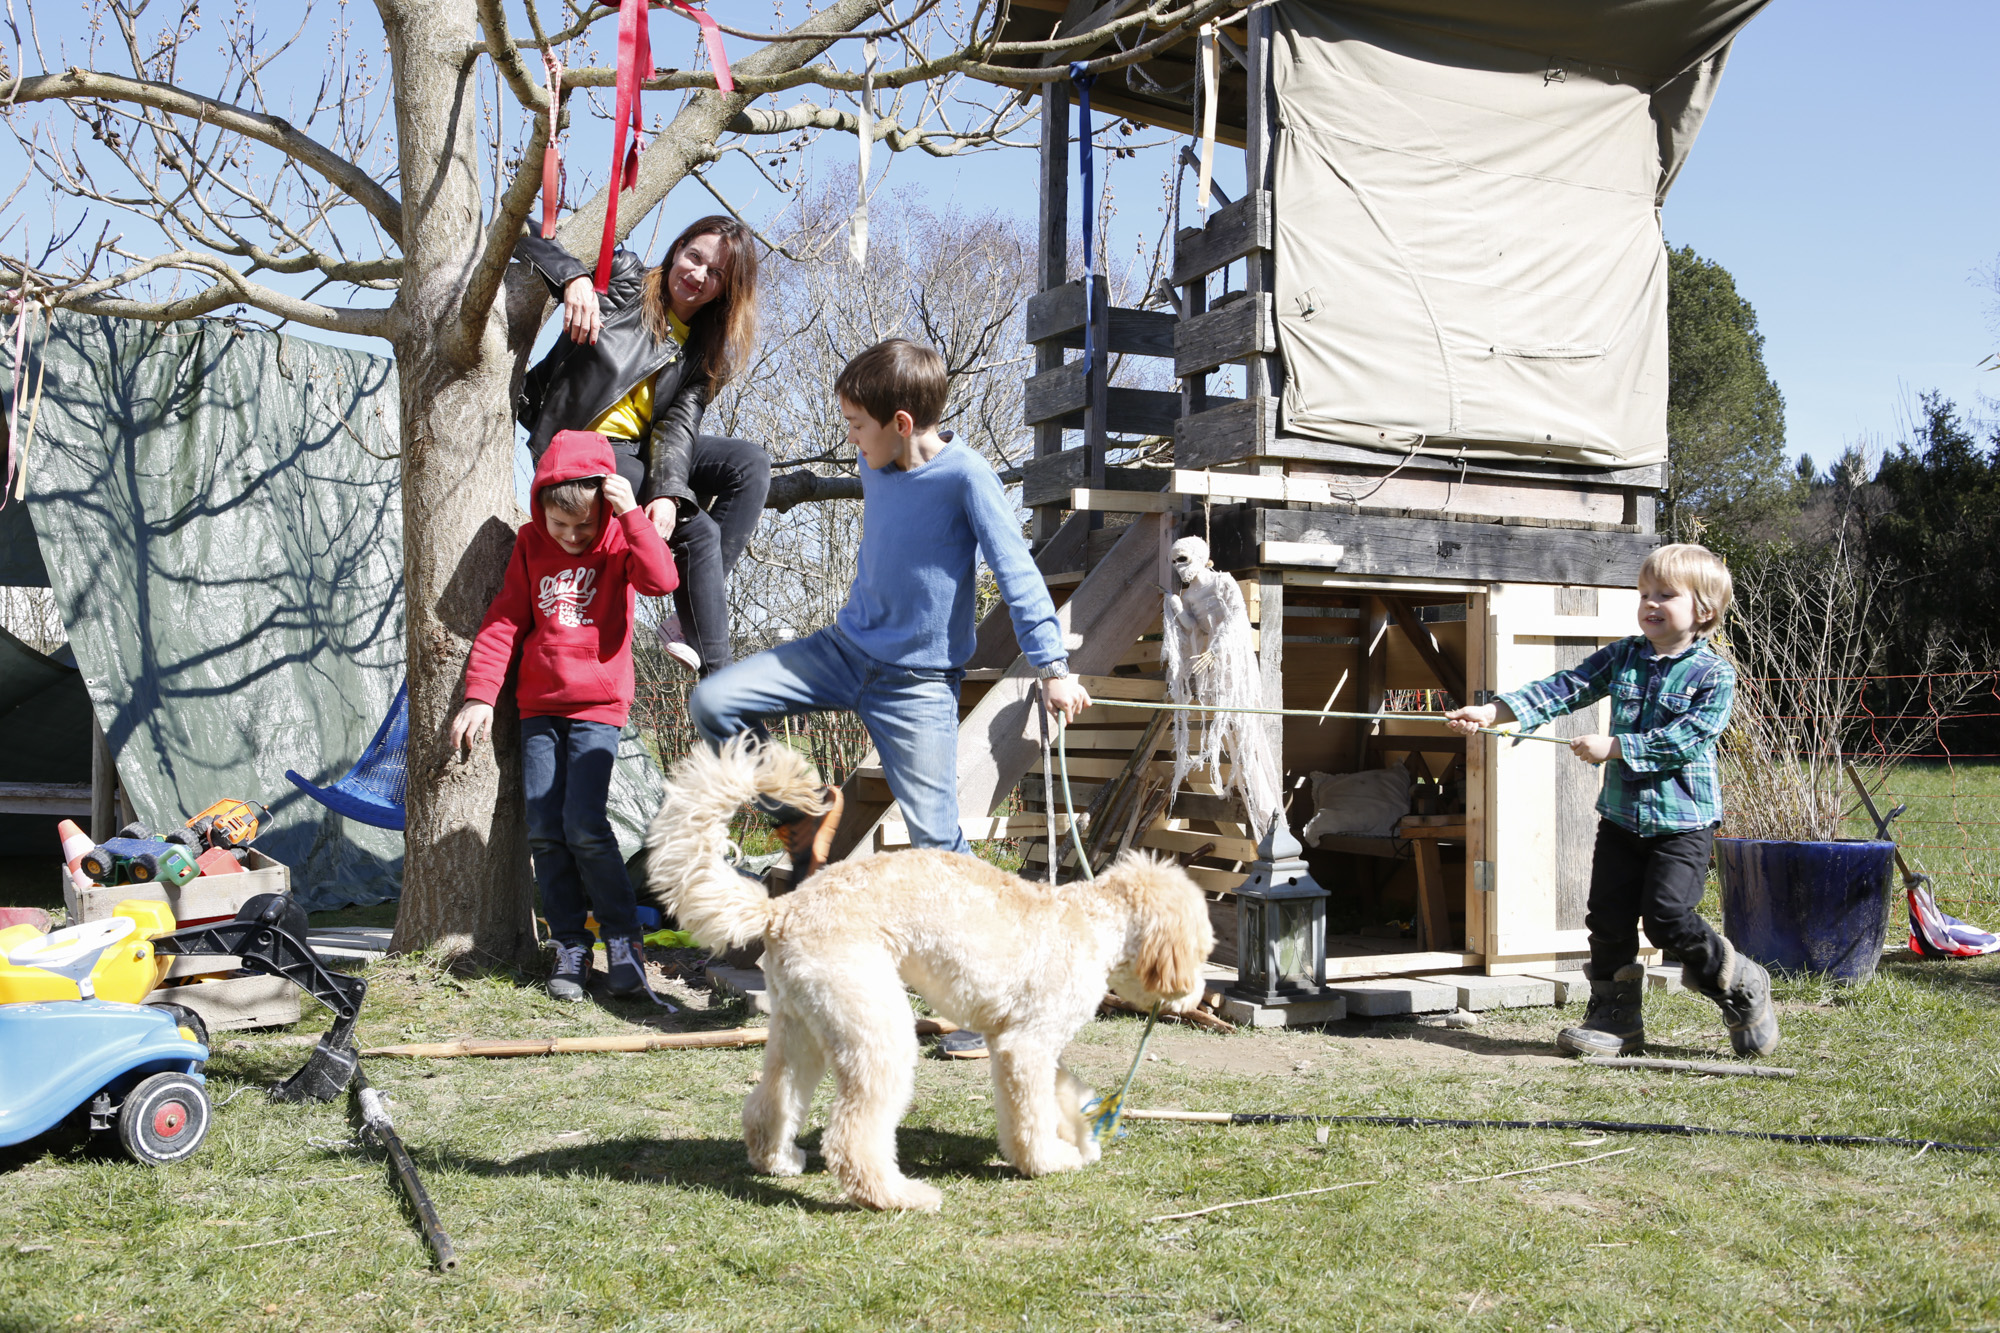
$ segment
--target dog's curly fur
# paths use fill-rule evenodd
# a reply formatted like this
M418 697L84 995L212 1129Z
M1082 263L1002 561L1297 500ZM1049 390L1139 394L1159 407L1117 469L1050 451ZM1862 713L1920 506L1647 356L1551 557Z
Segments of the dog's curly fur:
M1198 1001L1213 936L1201 892L1177 866L1127 854L1091 882L1052 887L1013 876L970 856L933 850L907 851L829 865L796 892L776 899L725 861L727 821L743 803L760 794L808 812L819 808L819 779L805 760L787 747L734 742L717 754L701 746L675 767L648 836L650 887L699 941L715 952L763 937L765 978L773 1008L762 1079L743 1109L745 1139L754 1168L774 1175L799 1174L805 1157L795 1144L817 1084L830 1067L837 1083L822 1143L826 1160L852 1199L868 1208L938 1210L940 1191L904 1176L896 1164L894 1131L912 1100L917 1043L904 988L914 989L940 1014L988 1040L1001 1154L1028 1177L1079 1167L1099 1156L1080 1112L1090 1093L1057 1060L1109 988L1134 1005L1182 1010Z

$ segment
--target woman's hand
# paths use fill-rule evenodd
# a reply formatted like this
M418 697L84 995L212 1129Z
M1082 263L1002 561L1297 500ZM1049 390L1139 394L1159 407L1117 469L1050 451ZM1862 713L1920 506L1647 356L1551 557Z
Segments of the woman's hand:
M468 761L473 744L484 742L490 734L494 715L492 704L476 701L467 701L455 716L450 733L450 752Z
M565 285L563 300L565 333L573 343L595 344L602 329L603 322L598 295L590 276L578 276Z
M671 498L660 498L648 503L645 508L646 514L663 541L670 539L677 523L677 503Z

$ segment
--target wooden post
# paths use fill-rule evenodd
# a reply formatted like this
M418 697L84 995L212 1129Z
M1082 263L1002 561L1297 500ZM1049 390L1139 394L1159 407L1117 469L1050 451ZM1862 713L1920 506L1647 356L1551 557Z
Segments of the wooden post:
M117 783L115 764L105 735L92 711L92 806L90 835L94 842L101 843L113 837L117 829L116 789Z
M1257 615L1261 693L1266 708L1283 708L1285 704L1283 685L1284 591L1283 570L1261 567L1257 572L1259 603ZM1279 797L1282 811L1289 793L1285 786L1284 716L1272 716L1264 718L1271 751L1276 760L1280 788ZM1279 824L1287 823L1287 815L1280 813Z
M1064 82L1042 84L1042 129L1040 167L1039 256L1038 289L1044 292L1067 283L1067 227L1069 116L1068 88ZM1063 507L1055 503L1035 508L1031 540L1037 548L1052 538L1062 523ZM1062 451L1064 430L1058 421L1035 425L1034 455L1039 458ZM1039 344L1035 350L1035 369L1037 373L1061 367L1064 353L1059 341Z
M1245 160L1247 190L1271 189L1273 180L1272 137L1275 125L1275 103L1272 93L1272 11L1268 6L1252 9L1249 18L1246 81ZM1274 395L1281 389L1282 370L1276 358L1267 354L1255 354L1246 359L1245 397L1247 402ZM1260 249L1246 256L1245 288L1250 294L1269 293L1275 290L1273 255Z

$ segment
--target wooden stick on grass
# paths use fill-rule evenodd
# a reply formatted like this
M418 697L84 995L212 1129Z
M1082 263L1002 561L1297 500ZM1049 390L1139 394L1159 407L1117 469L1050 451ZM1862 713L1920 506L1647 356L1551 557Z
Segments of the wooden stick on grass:
M1582 1056L1581 1063L1598 1067L1688 1072L1707 1075L1767 1078L1788 1078L1797 1076L1798 1070L1793 1068L1736 1064L1720 1062L1696 1062L1634 1057Z
M740 1048L761 1045L769 1039L767 1028L738 1028L720 1031L567 1038L518 1038L466 1039L441 1043L417 1043L370 1048L360 1053L365 1056L396 1056L418 1058L447 1058L470 1057L502 1058L584 1053L626 1053L668 1049ZM915 1025L918 1035L944 1035L959 1029L945 1020L918 1019Z

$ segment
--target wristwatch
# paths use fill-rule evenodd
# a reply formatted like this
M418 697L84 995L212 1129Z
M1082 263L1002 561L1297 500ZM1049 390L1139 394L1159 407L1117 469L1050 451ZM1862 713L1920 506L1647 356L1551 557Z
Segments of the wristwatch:
M1060 659L1038 668L1038 677L1044 680L1067 679L1072 675L1066 658Z

